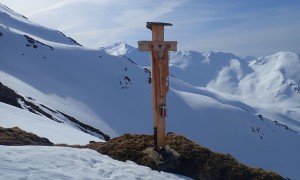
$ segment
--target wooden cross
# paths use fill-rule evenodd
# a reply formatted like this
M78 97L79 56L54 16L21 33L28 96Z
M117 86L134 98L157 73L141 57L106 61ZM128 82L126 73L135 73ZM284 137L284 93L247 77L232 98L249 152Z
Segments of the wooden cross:
M177 51L177 41L164 41L164 26L172 26L172 24L159 22L147 22L146 27L152 31L152 41L138 41L138 47L140 51L150 51L151 55L151 73L152 91L153 101L154 123L154 149L157 151L165 148L166 143L165 122L167 114L166 103L166 96L169 89L169 64L168 57L169 59L168 52L171 51Z

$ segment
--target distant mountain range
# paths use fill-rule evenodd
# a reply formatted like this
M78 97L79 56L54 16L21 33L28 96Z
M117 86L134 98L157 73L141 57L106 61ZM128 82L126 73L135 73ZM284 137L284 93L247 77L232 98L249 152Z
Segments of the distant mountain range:
M105 134L114 137L126 133L152 133L153 125L151 90L151 77L149 67L149 54L141 52L123 42L115 44L109 47L97 49L89 49L81 46L74 40L55 30L43 27L32 22L0 4L0 70L1 94L6 89L10 93L14 94L13 103L9 103L5 96L1 99L0 106L0 126L9 127L17 126L22 129L47 138L54 143L76 144L77 137L79 143L83 144L89 140L95 140L95 136L104 139ZM213 52L179 51L170 54L170 69L172 75L170 79L170 90L167 97L168 107L167 130L187 136L202 145L219 152L227 153L248 165L278 172L284 176L296 179L300 178L300 174L298 170L300 146L299 142L300 122L299 98L300 66L299 54L292 52L280 52L276 54L261 58L249 57L239 57L229 53Z
M203 53L195 51L180 51L176 52L170 52L170 72L173 76L186 82L196 87L231 96L245 103L255 107L259 107L263 111L272 111L288 117L287 121L280 119L279 121L288 125L299 131L300 107L300 91L299 87L300 81L300 76L299 72L300 66L300 55L294 52L279 52L273 55L258 58L250 56L244 57L237 56L231 53L215 52L205 52ZM142 67L150 67L149 53L139 52L138 49L122 42L102 49L114 56L123 56L129 58Z

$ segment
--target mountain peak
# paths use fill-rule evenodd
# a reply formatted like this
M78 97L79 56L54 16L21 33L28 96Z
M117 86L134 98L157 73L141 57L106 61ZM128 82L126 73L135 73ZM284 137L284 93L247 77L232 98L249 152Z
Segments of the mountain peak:
M129 46L132 47L123 41L120 42L117 42L113 45L116 46Z
M136 48L132 47L134 46L129 45L126 43L122 41L120 42L114 43L114 44L105 48L102 49L112 55L117 56L124 55L129 53L136 49Z

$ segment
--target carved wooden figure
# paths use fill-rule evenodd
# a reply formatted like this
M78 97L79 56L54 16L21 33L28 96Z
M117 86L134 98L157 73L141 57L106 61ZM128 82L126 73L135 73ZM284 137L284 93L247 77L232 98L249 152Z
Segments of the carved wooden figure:
M146 27L152 31L152 41L138 41L139 51L150 51L151 57L151 75L153 103L154 121L154 147L157 151L163 148L164 149L166 144L165 141L166 135L165 131L166 131L165 123L167 114L166 103L166 96L169 89L169 59L168 52L177 50L177 41L164 41L164 26L172 26L172 24L159 22L147 22Z

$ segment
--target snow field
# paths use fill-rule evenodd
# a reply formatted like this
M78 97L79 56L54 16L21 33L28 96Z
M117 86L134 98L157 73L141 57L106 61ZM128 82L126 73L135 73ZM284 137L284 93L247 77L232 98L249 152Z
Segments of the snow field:
M59 179L63 180L78 179L102 179L113 180L126 179L130 180L134 179L159 180L163 180L167 179L174 180L178 180L191 179L189 178L163 172L154 171L147 167L140 166L131 161L125 162L116 161L105 155L102 155L95 151L88 149L81 149L62 147L25 146L0 146L0 179L8 179L12 180L23 179Z

